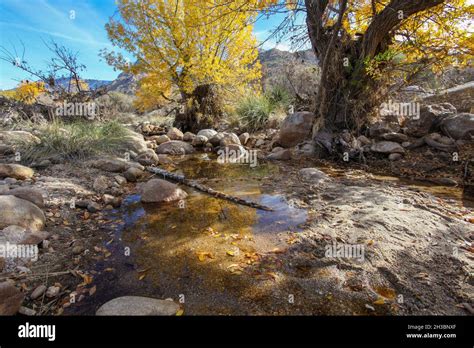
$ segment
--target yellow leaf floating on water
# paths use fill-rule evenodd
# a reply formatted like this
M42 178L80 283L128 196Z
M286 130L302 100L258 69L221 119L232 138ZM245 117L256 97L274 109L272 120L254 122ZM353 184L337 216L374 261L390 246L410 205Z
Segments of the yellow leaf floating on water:
M180 308L176 313L176 316L182 316L184 314L184 310Z
M235 256L235 253L234 252L229 250L229 251L226 252L227 255L231 256Z

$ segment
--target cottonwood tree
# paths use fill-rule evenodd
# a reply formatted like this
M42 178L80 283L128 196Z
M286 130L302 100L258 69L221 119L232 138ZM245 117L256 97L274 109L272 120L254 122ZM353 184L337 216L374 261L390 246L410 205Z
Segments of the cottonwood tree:
M200 96L200 103L217 86L222 90L239 90L260 79L260 66L257 60L256 40L252 34L252 20L255 16L246 0L238 0L234 1L222 0L205 1L201 0L118 0L119 18L111 18L106 27L109 37L113 44L128 52L137 60L133 65L119 53L104 50L103 55L110 64L121 70L144 76L141 80L137 97L138 106L145 109L155 106L159 101L168 101L172 99L174 88L178 91L182 101L188 108L192 108L192 97Z
M317 57L321 68L321 79L316 95L314 107L318 117L313 126L313 135L323 127L337 129L344 128L359 129L367 123L369 117L387 94L389 86L406 83L422 71L429 68L439 72L447 66L458 65L466 65L473 57L472 19L474 7L465 0L326 0L275 1L264 0L259 3L265 6L269 14L286 10L289 14L272 35L280 38L287 36L295 45L309 44ZM298 21L298 15L302 15L304 20Z

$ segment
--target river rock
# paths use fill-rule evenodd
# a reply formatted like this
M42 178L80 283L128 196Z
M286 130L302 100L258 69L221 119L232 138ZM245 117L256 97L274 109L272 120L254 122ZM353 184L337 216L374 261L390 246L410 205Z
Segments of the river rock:
M121 137L121 142L122 144L121 149L125 151L132 151L138 154L139 153L146 151L148 148L144 138L143 135L140 134L131 130L127 129L125 135Z
M126 178L122 176L118 175L114 177L115 180L117 184L119 184L121 186L126 184L127 182Z
M168 131L167 136L168 136L170 140L183 140L184 134L177 128L173 127Z
M151 179L141 187L141 201L145 203L169 202L183 199L187 197L187 193L176 185L167 181L159 179Z
M390 132L391 133L386 133L381 136L381 138L387 141L394 141L392 142L402 143L408 141L408 136L402 133Z
M0 239L13 244L20 244L37 245L39 244L49 237L49 233L45 231L30 231L23 227L15 225L12 225L7 227L0 231Z
M130 182L135 182L144 175L144 172L141 170L140 169L131 167L126 171L123 174L124 177Z
M13 283L9 281L5 281L0 283L0 316L10 316L15 315L18 311L24 299L24 295L15 287Z
M297 112L288 115L284 120L281 125L278 139L278 143L283 147L288 148L294 146L303 141L310 136L311 132L311 126L315 118L314 113L308 112Z
M161 300L152 298L136 296L123 296L111 300L102 305L97 311L95 315L102 316L171 316L176 315L179 309L179 305L172 301L168 300Z
M150 140L155 141L157 145L159 145L166 142L172 140L166 135L156 135L151 137Z
M208 138L210 143L215 147L219 146L221 141L224 137L224 133L218 133L216 134L210 138Z
M196 136L194 133L190 132L185 132L187 133L184 133L183 137L183 141L188 142L192 142Z
M44 294L47 289L47 287L43 284L41 284L33 290L33 291L30 295L30 299L35 300L37 299Z
M86 209L91 213L95 213L101 210L102 208L100 204L96 203L97 202L90 201L87 206Z
M240 143L245 146L248 141L250 137L249 133L245 132L246 133L242 133L239 137Z
M60 287L56 286L50 286L46 291L45 296L49 298L53 298L58 296L60 291Z
M374 152L391 154L392 153L404 153L405 151L403 147L399 144L395 142L387 141L380 141L371 146L371 150Z
M18 244L26 237L27 231L25 227L14 225L13 225L6 227L0 231L0 240L10 243L14 244Z
M155 165L159 163L159 159L157 154L156 153L156 152L151 149L139 154L135 159L136 161L142 165L146 166Z
M109 185L109 181L107 177L103 175L100 175L94 180L93 185L93 189L97 192L102 193L106 191L108 189Z
M470 140L474 139L474 114L468 113L460 113L462 114L451 115L442 120L440 127L444 134L453 138L457 140L460 139Z
M0 164L0 179L2 179L8 177L14 178L18 180L23 180L31 178L34 174L34 170L30 168L19 164Z
M396 133L400 131L400 125L397 123L399 122L382 120L383 121L378 121L372 124L369 128L369 133L370 137L372 137L379 138L385 134L390 133Z
M173 140L159 145L156 151L159 154L180 155L186 154L190 154L194 152L194 149L192 145L188 143L181 141L177 141Z
M41 208L45 207L44 206L44 200L43 196L42 191L39 190L34 188L28 187L19 187L14 189L6 190L4 191L0 189L0 195L12 195L18 198L20 198L29 201L34 204Z
M43 211L31 202L9 195L4 196L0 196L0 227L2 229L11 225L16 225L24 227L33 231L38 231L42 229L45 223L45 217Z
M234 144L229 144L228 146L222 147L217 151L218 157L217 161L222 164L225 163L241 163L245 161L246 157L250 160L248 157L248 152L242 145Z
M210 139L216 135L217 133L218 132L212 129L201 129L197 134L197 136L204 136L209 139Z
M0 143L2 143L8 145L15 145L19 143L25 144L40 144L41 140L36 136L26 131L0 131Z
M402 154L398 153L391 153L388 158L391 161L395 161L400 160L403 156Z
M304 168L299 171L299 175L303 178L301 179L312 182L318 184L329 180L329 178L325 173L320 170L316 168Z
M202 135L198 135L193 139L192 144L193 146L197 147L201 147L205 145L208 141L208 138Z
M232 144L241 145L239 138L235 133L223 133L223 136L221 140L220 141L219 145L223 147L227 146Z
M270 160L290 160L291 158L291 151L288 149L283 149L281 150L273 152L267 156L267 159Z
M404 125L404 133L409 136L416 137L421 137L427 135L431 131L439 126L442 121L449 116L454 115L456 111L455 107L448 103L443 103L439 104L435 104L420 107L420 113L419 117L408 117Z
M135 162L129 161L124 160L126 159L118 158L103 158L90 162L90 165L95 168L108 172L119 173L126 171L129 167L134 167L138 168L142 170L144 169L143 165ZM144 153L148 153L148 148L141 152Z

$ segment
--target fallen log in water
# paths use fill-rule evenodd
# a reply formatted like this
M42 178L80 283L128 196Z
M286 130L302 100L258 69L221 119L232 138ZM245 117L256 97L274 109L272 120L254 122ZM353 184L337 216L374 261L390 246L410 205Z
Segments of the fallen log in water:
M151 173L161 176L163 179L173 181L187 186L208 194L214 197L230 201L239 204L251 207L257 209L268 211L273 211L273 209L267 206L263 205L240 198L223 193L206 186L198 183L192 180L186 179L185 176L169 172L163 169L155 167L147 167L146 170Z

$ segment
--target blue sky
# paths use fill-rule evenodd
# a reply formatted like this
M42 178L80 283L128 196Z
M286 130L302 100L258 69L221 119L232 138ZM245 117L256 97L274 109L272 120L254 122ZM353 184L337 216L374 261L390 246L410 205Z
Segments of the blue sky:
M88 67L83 74L83 78L90 78L108 80L114 80L119 73L102 61L98 55L99 51L104 48L112 49L107 37L104 26L110 16L114 15L116 9L115 0L0 0L0 45L12 51L12 44L21 52L20 40L24 43L26 51L24 56L31 66L45 68L45 62L51 55L41 40L49 41L50 38L74 51L79 51L79 60ZM4 61L0 59L0 89L7 89L14 88L20 80L30 76ZM270 30L278 25L281 16L274 16L267 20L261 20L255 24L254 32L258 39L262 40L266 38ZM266 49L274 47L285 50L290 48L284 43L267 42L264 47Z

